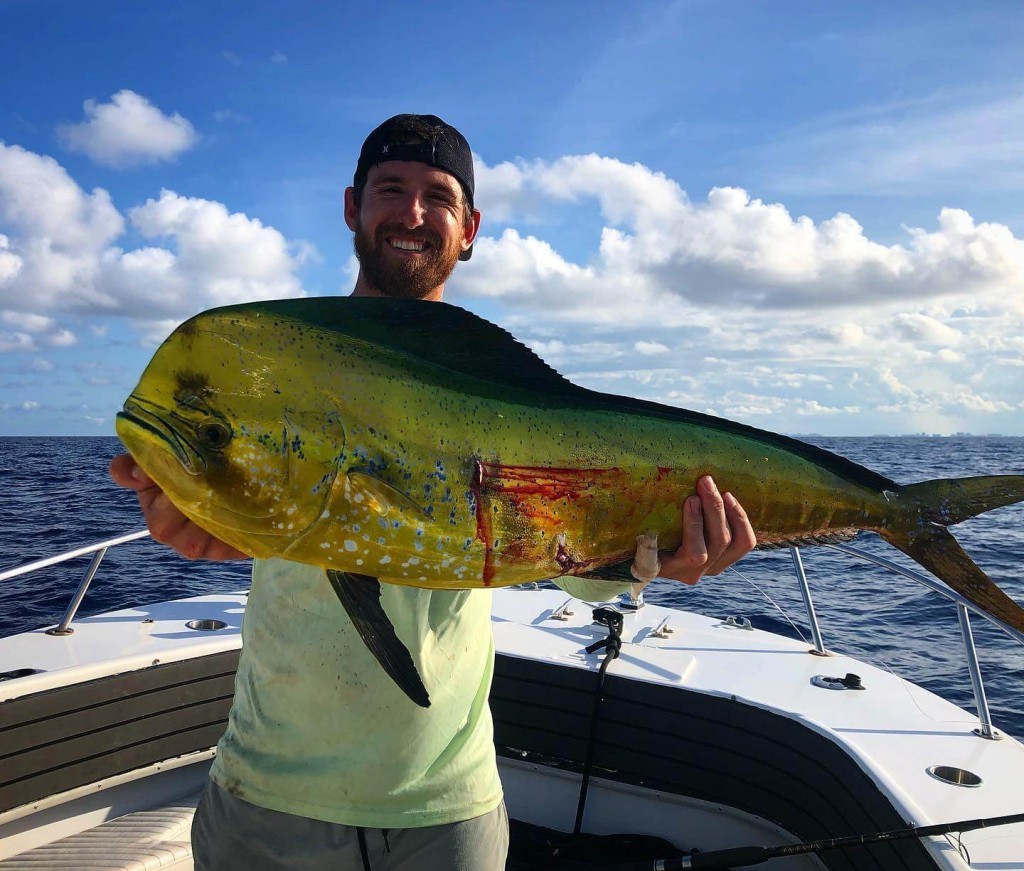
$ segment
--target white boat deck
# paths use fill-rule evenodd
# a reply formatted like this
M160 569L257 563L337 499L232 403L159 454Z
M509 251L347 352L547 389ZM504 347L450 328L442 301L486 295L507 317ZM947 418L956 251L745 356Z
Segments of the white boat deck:
M1014 739L986 740L975 734L978 719L943 699L884 670L841 655L811 656L805 643L690 613L649 605L625 616L621 656L610 665L609 674L734 699L799 721L857 757L904 818L919 826L1024 812L1024 747ZM0 671L37 668L40 673L0 682L0 702L73 683L239 647L245 593L210 595L134 608L74 621L74 635L53 638L40 631L0 639ZM550 619L569 597L559 590L496 590L493 622L497 650L503 654L596 671L603 653L586 654L582 648L607 634L606 628L592 623L592 606L572 600L566 620ZM970 854L970 866L959 857L952 838L929 838L929 850L943 858L944 867L1024 871L1024 823L964 833L959 839ZM980 777L980 785L971 787L944 782L928 773L934 765L966 770ZM813 685L817 675L842 677L850 671L860 676L865 690L832 690ZM214 632L187 628L195 620L223 620L225 627ZM651 634L666 618L673 633L662 639ZM11 818L11 812L0 817L0 826Z

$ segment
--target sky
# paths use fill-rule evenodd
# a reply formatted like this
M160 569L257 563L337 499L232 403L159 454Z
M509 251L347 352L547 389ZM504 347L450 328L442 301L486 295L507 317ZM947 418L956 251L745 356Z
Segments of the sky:
M187 317L216 305L282 297L347 295L357 270L341 204L363 139L381 120L401 112L435 113L462 130L473 147L482 226L472 260L457 266L444 298L504 326L573 381L594 389L685 407L784 433L834 435L992 433L1024 435L1024 17L1014 2L708 2L380 3L0 0L0 435L111 435L115 416L160 341Z

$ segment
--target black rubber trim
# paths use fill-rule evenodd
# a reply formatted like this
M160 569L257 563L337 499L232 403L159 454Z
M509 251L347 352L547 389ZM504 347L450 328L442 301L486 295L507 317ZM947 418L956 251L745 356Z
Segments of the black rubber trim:
M237 650L179 662L160 665L8 701L0 705L0 812L64 791L183 754L208 749L217 743L226 726L239 654Z

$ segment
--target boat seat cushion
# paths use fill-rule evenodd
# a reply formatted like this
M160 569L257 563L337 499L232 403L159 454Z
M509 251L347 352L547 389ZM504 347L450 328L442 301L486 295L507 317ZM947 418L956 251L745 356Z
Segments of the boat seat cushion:
M0 861L3 871L98 871L150 871L154 869L173 869L181 871L192 868L190 830L200 791L158 808L131 813L87 830Z

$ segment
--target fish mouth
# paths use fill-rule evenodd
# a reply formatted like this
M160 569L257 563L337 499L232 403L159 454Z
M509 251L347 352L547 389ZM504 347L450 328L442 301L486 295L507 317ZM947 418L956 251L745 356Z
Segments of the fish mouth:
M205 473L207 466L205 459L182 432L166 419L166 411L161 414L158 406L136 396L131 396L125 402L122 410L116 414L117 423L126 423L144 431L155 437L171 452L188 474L195 476Z

